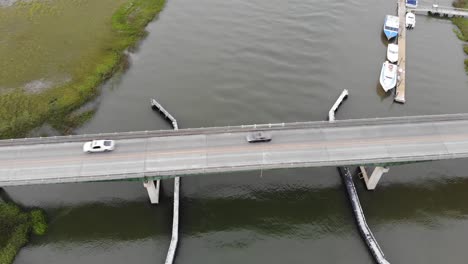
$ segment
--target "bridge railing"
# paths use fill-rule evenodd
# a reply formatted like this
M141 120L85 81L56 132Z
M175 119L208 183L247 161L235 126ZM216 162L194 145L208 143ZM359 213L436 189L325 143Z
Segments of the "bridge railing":
M182 136L225 133L234 133L256 131L264 131L294 129L314 129L340 127L367 126L382 125L408 124L415 123L460 121L468 120L468 114L452 114L424 116L412 116L396 117L374 118L360 119L338 120L332 123L325 121L282 123L260 124L233 126L182 129L176 130L162 130L144 131L122 132L75 135L46 137L24 138L0 140L0 146L28 145L33 144L47 144L58 143L87 141L95 139L125 139L157 137L176 136Z

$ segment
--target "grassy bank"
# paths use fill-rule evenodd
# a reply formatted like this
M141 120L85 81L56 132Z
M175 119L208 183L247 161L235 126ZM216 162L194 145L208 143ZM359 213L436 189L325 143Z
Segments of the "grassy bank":
M456 31L456 33L459 39L463 41L468 42L468 19L464 18L452 18L453 23L458 27L458 31ZM453 6L459 8L463 8L468 9L468 0L457 0L453 2ZM464 59L465 69L468 74L468 59ZM468 43L465 43L463 48L466 54L468 55Z
M163 8L165 0L101 0L97 1L77 0L73 1L53 0L51 1L27 2L8 8L0 9L0 24L12 33L6 37L7 44L5 50L0 49L0 57L6 57L0 64L0 138L23 137L30 130L46 122L60 131L65 132L90 118L92 112L87 112L78 116L70 114L98 94L97 87L123 65L125 61L124 50L135 45L146 34L145 27ZM53 83L53 87L36 91L46 84ZM99 4L95 9L100 10L89 13L93 6ZM29 34L28 27L37 27Z
M21 211L20 208L13 204L4 203L0 203L0 264L8 264L12 263L19 249L27 243L31 233L38 235L42 235L46 232L47 226L45 216L43 212L39 210L35 210L28 212Z

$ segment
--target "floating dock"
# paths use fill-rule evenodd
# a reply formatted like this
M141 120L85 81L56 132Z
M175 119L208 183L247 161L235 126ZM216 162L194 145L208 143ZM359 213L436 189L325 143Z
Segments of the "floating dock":
M334 122L335 120L335 113L338 108L344 100L345 99L347 98L349 94L347 89L344 89L337 100L336 101L330 110L329 109L328 118L329 122Z
M178 130L178 125L176 120L162 105L157 102L157 100L152 98L150 101L152 109L155 110L159 111L165 118L165 119L170 121L172 125L175 130Z
M177 177L174 180L174 197L173 212L173 216L172 235L170 244L165 262L165 264L172 264L175 256L176 249L177 249L178 240L178 236L179 214L179 195L180 179L181 178Z
M179 199L180 181L180 177L175 177L174 180L174 191L173 212L173 218L172 233L170 245L168 251L168 253L166 257L165 264L172 264L175 256L176 249L177 249L178 240L178 236L179 214ZM174 130L178 130L177 124L176 120L175 123Z
M394 100L399 103L405 103L405 90L406 82L405 78L406 62L406 4L405 0L398 0L398 10L399 24L398 45L399 49L398 54L399 58L398 59L398 70L396 92Z

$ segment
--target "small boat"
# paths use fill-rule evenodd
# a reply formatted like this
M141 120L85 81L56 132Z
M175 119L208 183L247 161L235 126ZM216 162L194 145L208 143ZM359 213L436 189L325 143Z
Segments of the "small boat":
M385 61L382 66L380 77L380 83L385 92L387 92L392 89L396 86L397 78L397 65L391 63L387 61Z
M411 8L417 8L418 2L418 0L406 0L406 7Z
M389 45L388 43L387 54L387 58L390 62L395 63L398 61L398 52L399 48L397 44L391 43Z
M406 22L406 28L411 29L413 29L415 26L415 14L411 12L408 12L406 15L405 24Z
M397 16L387 15L386 15L383 29L386 36L388 40L397 36L398 35L399 27L399 19Z

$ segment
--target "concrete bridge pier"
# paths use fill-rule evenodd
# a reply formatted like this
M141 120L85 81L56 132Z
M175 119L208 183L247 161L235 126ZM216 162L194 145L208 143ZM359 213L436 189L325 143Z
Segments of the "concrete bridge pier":
M372 173L369 178L367 170L365 166L359 166L360 170L368 190L374 190L383 174L388 172L390 168L389 167L385 167L379 166L375 167Z
M143 183L143 185L147 190L150 200L151 204L158 204L159 202L159 196L160 184L160 180L157 180L155 185L155 181L151 180L145 180Z

